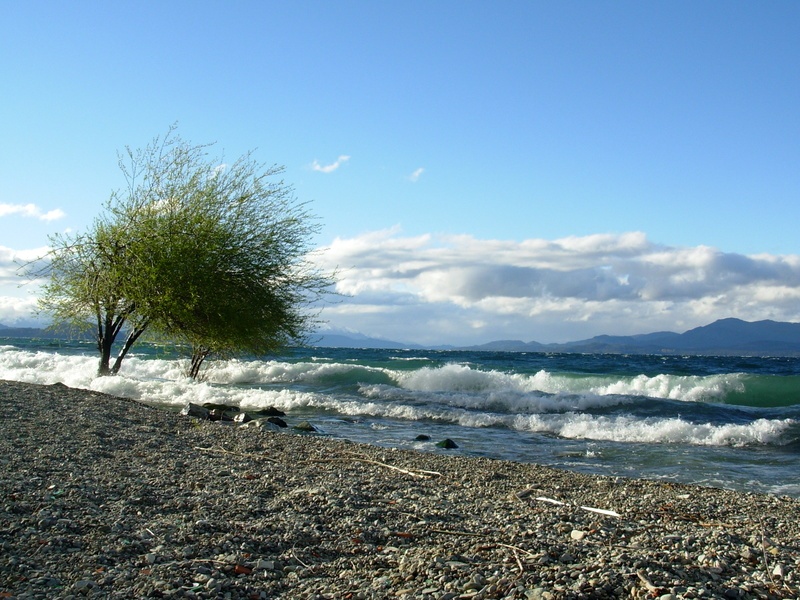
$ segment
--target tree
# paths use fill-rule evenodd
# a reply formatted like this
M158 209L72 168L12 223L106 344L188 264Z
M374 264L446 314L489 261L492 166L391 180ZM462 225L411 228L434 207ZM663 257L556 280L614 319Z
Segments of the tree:
M128 252L119 229L97 220L88 232L75 236L56 234L50 238L53 249L46 258L50 258L47 266L34 272L34 276L49 275L49 280L39 301L40 310L49 313L53 321L53 327L67 325L82 331L88 325L94 326L96 343L100 354L99 375L106 375L117 372L123 357L147 327L147 317L136 311L135 299L127 293L128 288L125 273L117 266L126 264ZM127 324L128 335L113 368L109 366L113 343Z
M305 204L296 202L293 189L278 178L283 172L283 167L265 167L247 154L228 166L208 157L207 146L191 145L178 138L172 127L167 135L139 151L126 150L119 163L128 185L124 193L112 193L103 213L86 233L74 237L53 236L49 277L39 305L59 323L94 323L100 356L99 374L117 373L124 357L145 330L186 343L193 349L188 374L196 378L205 359L211 354L228 355L245 352L264 355L290 343L300 343L316 322L316 313L309 310L333 283L333 276L314 267L310 241L317 227ZM110 366L111 347L125 326L128 334L114 364Z

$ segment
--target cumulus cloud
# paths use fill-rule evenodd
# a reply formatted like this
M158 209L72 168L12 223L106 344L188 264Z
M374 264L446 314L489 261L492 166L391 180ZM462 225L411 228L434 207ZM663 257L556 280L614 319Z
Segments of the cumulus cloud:
M17 251L0 245L0 324L8 326L30 326L40 323L36 315L37 301L37 294L41 281L31 278L21 277L21 269L27 265L34 269L45 266L41 262L49 249L43 248Z
M30 295L25 297L0 296L0 324L7 326L16 326L20 327L35 326L42 326L46 324L36 317L37 301L34 296Z
M63 218L66 214L60 209L56 209L44 212L36 205L31 203L27 204L16 204L0 203L0 217L4 217L12 215L17 215L49 222Z
M352 157L348 155L340 155L333 163L326 165L322 165L315 159L312 164L312 168L314 171L321 172L327 174L331 173L335 171Z
M4 246L0 246L0 285L5 286L16 286L30 280L23 279L20 275L26 266L30 267L32 272L39 270L45 266L43 262L49 250L48 248L43 248L24 250L18 251Z
M632 334L663 330L682 331L723 317L800 321L800 256L740 255L704 246L685 248L651 243L643 233L605 234L549 240L533 239L521 241L483 240L468 236L403 236L397 228L336 240L323 255L323 260L340 268L339 291L347 295L331 314L326 308L326 316L335 326L372 327L371 333L406 341L425 343L473 343L511 337L528 341L567 341L605 333Z
M424 168L420 167L410 174L408 178L411 182L417 182L421 176L424 172Z

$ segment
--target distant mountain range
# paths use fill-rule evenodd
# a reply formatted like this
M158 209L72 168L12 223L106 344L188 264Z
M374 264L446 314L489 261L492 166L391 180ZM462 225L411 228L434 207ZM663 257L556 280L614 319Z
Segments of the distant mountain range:
M800 355L800 323L780 322L769 320L750 322L728 317L683 333L661 332L628 336L601 335L589 339L570 342L545 344L534 341L526 342L519 340L499 340L480 345L463 347L439 346L432 349L450 349L516 352L614 353L645 354L751 355L764 356L791 356ZM321 334L319 340L313 345L327 347L401 348L414 349L423 347L361 336L350 336L346 334L327 335Z
M422 346L369 337L362 334L346 332L320 332L311 339L311 345L321 347L375 348L398 349L432 349L521 352L610 353L645 354L677 354L779 356L800 356L800 323L780 322L769 320L750 322L728 317L683 333L661 332L628 336L601 335L589 339L563 343L547 344L517 340L500 340L480 345L463 347L449 346ZM0 337L59 338L67 337L64 332L56 332L35 328L12 328L0 324Z
M383 339L369 337L363 334L347 332L319 332L311 337L309 341L310 345L320 347L349 348L366 348L373 349L377 348L386 349L403 349L422 348L422 346L406 344Z
M84 333L78 333L73 330L68 328L56 329L47 329L32 327L11 327L0 324L0 338L35 338L44 339L93 339L93 330L88 327Z

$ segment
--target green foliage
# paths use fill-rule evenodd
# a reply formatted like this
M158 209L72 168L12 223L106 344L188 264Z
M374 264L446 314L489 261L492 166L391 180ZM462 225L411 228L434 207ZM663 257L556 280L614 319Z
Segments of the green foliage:
M296 201L292 188L279 179L283 168L260 165L248 154L228 165L209 158L206 146L191 146L174 135L174 127L163 140L157 138L149 147L135 152L128 149L119 162L128 186L124 193L115 192L106 204L104 212L87 232L73 238L53 236L49 280L40 303L42 309L51 313L57 323L95 322L101 356L100 373L117 372L123 357L144 330L190 345L193 353L189 374L196 377L205 358L211 354L268 353L290 343L300 343L316 321L316 315L307 309L322 296L334 279L314 267L309 242L317 228L305 205ZM113 367L109 367L111 344L125 324L130 333Z

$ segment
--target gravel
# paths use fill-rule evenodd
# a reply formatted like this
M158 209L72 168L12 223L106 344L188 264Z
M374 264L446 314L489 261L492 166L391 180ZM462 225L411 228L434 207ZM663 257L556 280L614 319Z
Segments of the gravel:
M270 598L403 599L708 598L800 598L800 502L794 499L640 480L591 476L534 465L449 455L447 450L423 453L386 449L269 427L200 420L130 400L64 387L0 382L0 598L183 598L266 599Z

